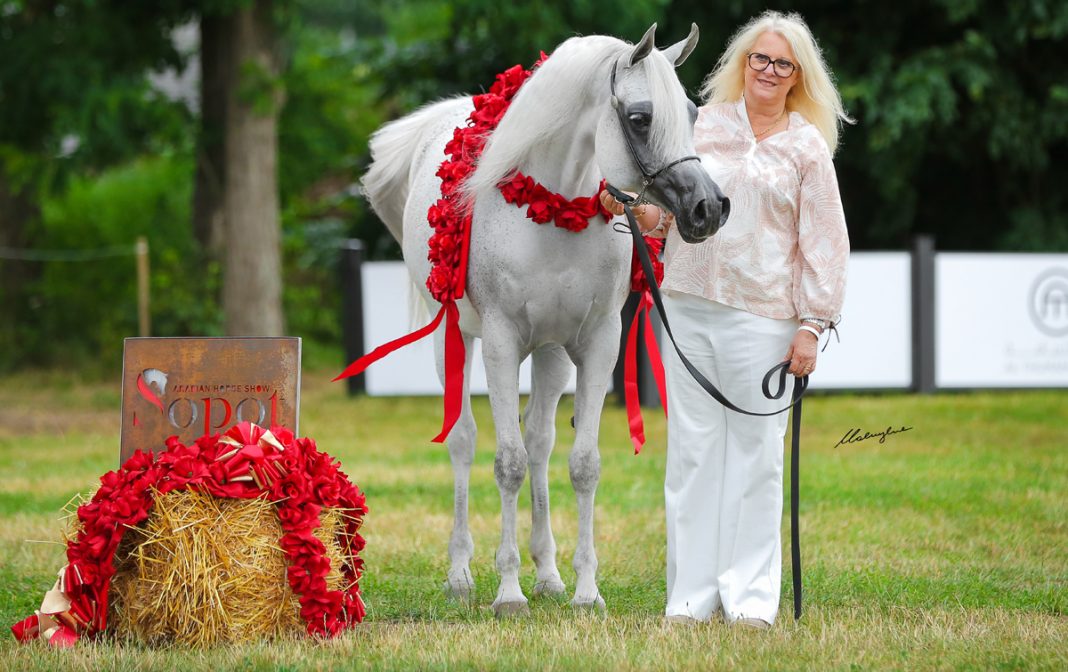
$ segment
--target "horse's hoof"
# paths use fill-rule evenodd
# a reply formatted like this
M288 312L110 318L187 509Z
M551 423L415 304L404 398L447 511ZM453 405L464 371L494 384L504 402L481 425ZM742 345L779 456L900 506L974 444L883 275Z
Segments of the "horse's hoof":
M495 617L499 619L507 618L522 617L529 615L530 611L527 601L521 601L494 602L493 607Z
M471 582L446 580L444 584L444 591L447 598L464 603L470 603L473 598L474 588Z
M585 599L580 599L577 595L570 603L573 608L582 610L604 612L606 609L606 605L602 597L598 593L593 600Z
M566 593L566 588L564 584L559 578L554 578L538 582L534 585L533 594L536 596L558 597Z

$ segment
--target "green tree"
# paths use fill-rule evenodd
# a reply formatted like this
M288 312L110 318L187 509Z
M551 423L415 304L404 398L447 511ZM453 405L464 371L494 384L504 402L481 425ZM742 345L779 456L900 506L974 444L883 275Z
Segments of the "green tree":
M1055 64L1068 45L1068 4L1060 0L908 0L889 4L786 0L778 9L802 13L820 42L857 126L845 128L837 163L854 248L904 248L916 232L935 232L942 249L1068 249L1068 197L1060 186L1068 179L1068 81ZM655 20L663 43L684 35L691 21L699 24L703 35L696 51L679 72L694 93L737 27L766 8L766 3L746 0L715 4L693 0L651 0L623 5L595 0L543 3L498 3L485 0L409 0L401 3L367 2L362 24L377 42L373 64L375 74L384 79L384 108L394 117L436 97L485 87L497 71L516 63L530 63L540 49L548 50L571 34L607 33L634 40Z
M40 206L42 199L62 186L70 175L127 160L157 141L177 142L187 119L183 108L151 96L144 71L181 63L169 40L162 39L180 20L177 2L129 3L112 0L59 2L40 0L6 1L0 9L0 248L26 248L40 241ZM40 320L40 307L23 289L41 276L40 264L0 259L0 302L8 317L0 327L0 369L19 360L26 329Z

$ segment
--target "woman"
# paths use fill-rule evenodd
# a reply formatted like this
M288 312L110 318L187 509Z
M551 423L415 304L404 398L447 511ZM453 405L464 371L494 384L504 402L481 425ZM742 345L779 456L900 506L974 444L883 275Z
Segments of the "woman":
M701 91L706 100L695 126L695 146L704 166L731 200L731 215L721 231L701 244L685 244L671 226L672 217L651 205L636 209L643 232L667 238L663 292L675 336L684 354L736 404L751 411L773 411L783 403L764 399L760 382L767 369L787 358L791 375L808 375L815 371L818 339L838 318L844 295L849 243L832 159L841 121L849 121L815 40L800 16L768 11L738 30ZM672 348L666 348L667 393L669 398L668 447L665 495L667 526L667 620L680 622L707 621L721 611L726 621L766 629L775 621L780 598L783 447L788 414L756 418L727 410L707 395L687 373ZM605 192L601 199L609 210L621 214L622 206Z

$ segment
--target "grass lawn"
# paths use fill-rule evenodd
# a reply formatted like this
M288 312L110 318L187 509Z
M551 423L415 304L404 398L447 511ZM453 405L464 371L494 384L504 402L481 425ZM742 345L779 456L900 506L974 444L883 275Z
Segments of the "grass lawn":
M499 501L493 475L493 434L488 401L479 397L474 405L481 432L471 488L471 522L475 543L476 604L469 607L448 602L442 591L451 521L452 476L446 449L428 442L440 426L440 399L348 398L326 371L305 371L301 431L342 461L346 473L366 492L371 510L364 527L368 618L357 630L329 643L294 640L206 650L158 649L105 641L56 652L41 644L19 646L5 629L33 611L64 562L59 509L76 493L86 491L118 461L119 385L23 376L0 379L0 623L0 670L265 669L832 669L1068 669L1068 391L931 395L821 396L806 402L802 457L802 536L806 613L798 624L790 616L789 550L784 548L783 602L779 620L769 633L727 627L721 621L693 628L663 625L664 577L663 479L665 426L662 413L645 411L649 444L639 457L632 456L623 409L611 405L604 413L601 432L602 476L597 499L596 530L600 588L608 605L606 614L573 612L564 601L532 600L530 618L497 622L489 606L497 589L493 555L498 542ZM567 476L570 400L565 398L558 415L558 446L550 465L553 519L564 579L573 590L571 559L576 537L575 506ZM528 553L529 503L520 498L524 588L529 596L534 572ZM876 433L889 426L914 428L885 438L834 446L853 427Z

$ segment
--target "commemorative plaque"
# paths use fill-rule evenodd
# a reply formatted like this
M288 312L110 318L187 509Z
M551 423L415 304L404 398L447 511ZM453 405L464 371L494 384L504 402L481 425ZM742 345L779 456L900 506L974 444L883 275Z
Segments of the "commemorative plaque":
M148 452L162 449L167 438L175 434L186 445L207 434L221 433L238 422L247 421L266 427L281 425L298 434L301 346L300 338L126 338L124 344L120 465L139 448Z

